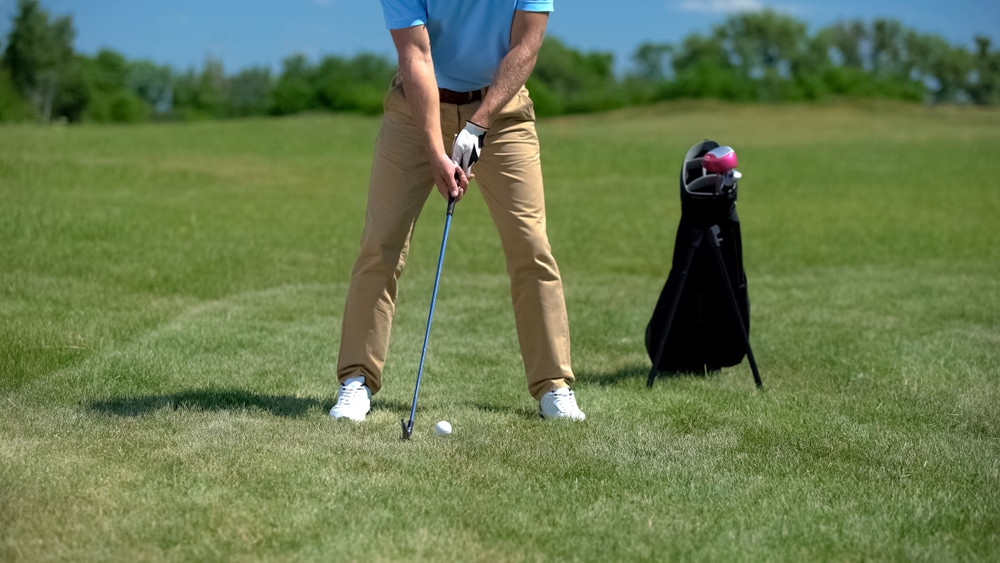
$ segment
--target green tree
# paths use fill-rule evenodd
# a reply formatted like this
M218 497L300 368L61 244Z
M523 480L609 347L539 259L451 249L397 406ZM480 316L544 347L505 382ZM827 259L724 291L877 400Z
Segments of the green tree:
M174 115L182 119L207 119L224 117L226 81L223 63L214 57L208 57L203 68L200 73L191 69L175 78L172 102Z
M643 43L638 47L633 55L633 77L650 83L659 83L671 79L674 75L672 58L674 53L674 47L669 44Z
M585 53L572 49L554 37L548 37L542 45L528 88L531 92L536 109L540 115L556 115L566 113L583 113L607 110L624 106L626 99L614 74L614 59L612 54L599 52Z
M975 39L977 46L974 63L974 71L967 88L971 99L974 103L983 105L1000 102L1000 50L990 50L991 41L987 38L979 35Z
M906 48L906 30L900 22L888 19L876 19L870 28L871 48L870 62L871 76L877 96L918 101L923 97L923 86L911 76L916 66Z
M624 86L631 104L643 104L667 98L670 82L674 78L673 62L674 48L671 44L659 43L642 43L632 55L632 67L625 77Z
M829 52L829 64L823 69L823 79L831 94L848 97L879 97L917 101L923 99L925 87L915 76L916 60L907 43L908 32L897 20L877 19L870 25L858 20L842 22L821 30L817 35L817 42L823 44Z
M17 90L14 85L6 68L0 66L0 122L11 122L29 120L32 116L32 112L31 108Z
M865 58L864 53L865 45L870 39L867 27L862 20L850 20L835 24L820 31L820 35L829 47L835 51L835 57L840 60L835 61L836 65L850 68L863 69L865 65Z
M48 123L54 113L61 114L66 113L77 114L81 107L81 91L78 72L74 67L74 54L72 45L75 35L71 18L67 16L50 21L49 13L41 8L38 0L18 0L18 8L3 56L3 62L17 91L28 99L42 122ZM60 99L60 89L68 89Z
M150 108L128 86L129 63L124 56L110 49L101 49L94 58L81 57L81 65L89 99L83 115L86 120L102 122L137 122L147 119Z
M299 113L317 108L315 91L312 85L314 71L307 58L300 53L287 58L283 62L283 70L275 86L273 94L274 98L273 113L280 115L287 115Z
M130 61L127 66L126 77L127 88L143 101L154 116L167 116L173 111L173 98L175 79L175 75L170 67L159 65L147 60Z
M349 59L333 56L324 58L314 72L314 78L317 100L321 107L333 111L356 111L369 114L377 114L381 109L384 96L389 82L396 68L384 58L371 54L363 53Z
M273 104L272 90L273 86L270 69L261 67L246 69L226 80L225 113L226 117L244 117L258 115L265 115L270 111Z
M711 98L733 100L746 100L752 98L752 88L740 76L719 39L695 33L686 37L673 58L675 77L670 93L670 98Z
M913 71L925 85L931 103L943 103L961 101L969 95L965 90L969 76L975 67L972 55L963 49L953 46L939 36L909 31L905 37L906 51L912 55L914 63Z
M797 97L791 93L794 75L805 69L808 39L805 25L791 17L769 10L760 12L745 13L729 17L725 23L715 28L713 36L725 50L729 62L736 67L742 83L751 87L753 100L776 101Z
M820 30L812 39L812 50L823 62L818 70L825 92L834 96L849 97L862 96L870 98L874 93L869 74L865 69L863 50L868 38L868 29L861 20L853 20L838 23Z
M878 19L873 22L871 33L871 63L872 71L876 76L894 78L907 77L912 66L906 54L905 37L905 29L899 21L885 19Z

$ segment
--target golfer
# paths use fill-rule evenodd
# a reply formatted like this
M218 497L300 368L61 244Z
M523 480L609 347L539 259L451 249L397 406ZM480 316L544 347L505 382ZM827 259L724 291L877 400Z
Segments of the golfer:
M442 196L462 199L474 174L499 234L506 260L519 343L530 393L539 403L539 414L545 418L584 420L569 385L575 380L571 368L569 329L561 278L547 238L542 172L533 106L524 85L535 64L554 0L382 0L384 18L397 50L399 67L384 103L384 114L375 149L361 249L352 273L343 320L337 371L340 388L337 402L329 415L361 422L370 410L371 396L380 390L397 296L397 281L403 269L415 223L434 185Z

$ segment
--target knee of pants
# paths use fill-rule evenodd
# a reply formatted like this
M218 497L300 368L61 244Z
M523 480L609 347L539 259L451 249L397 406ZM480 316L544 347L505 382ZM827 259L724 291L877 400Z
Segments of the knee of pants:
M396 232L378 233L367 231L362 239L361 250L357 260L356 271L377 271L392 275L397 278L401 275L406 259L408 251L408 240L406 232L401 234Z
M505 250L508 274L511 279L529 278L547 281L559 279L558 268L546 238L535 242L527 241L517 244L509 245Z

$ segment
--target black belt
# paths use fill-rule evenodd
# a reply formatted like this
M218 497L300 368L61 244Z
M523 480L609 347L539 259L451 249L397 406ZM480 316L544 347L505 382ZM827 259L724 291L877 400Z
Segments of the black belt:
M484 93L488 88L466 92L460 92L439 88L439 97L441 103L459 105L463 105L479 101L483 99Z

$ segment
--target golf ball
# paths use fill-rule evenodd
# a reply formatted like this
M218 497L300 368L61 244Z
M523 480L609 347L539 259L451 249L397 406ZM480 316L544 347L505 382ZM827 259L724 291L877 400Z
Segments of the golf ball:
M452 427L450 423L446 421L439 421L435 426L435 433L439 436L447 436L451 435L452 431Z

